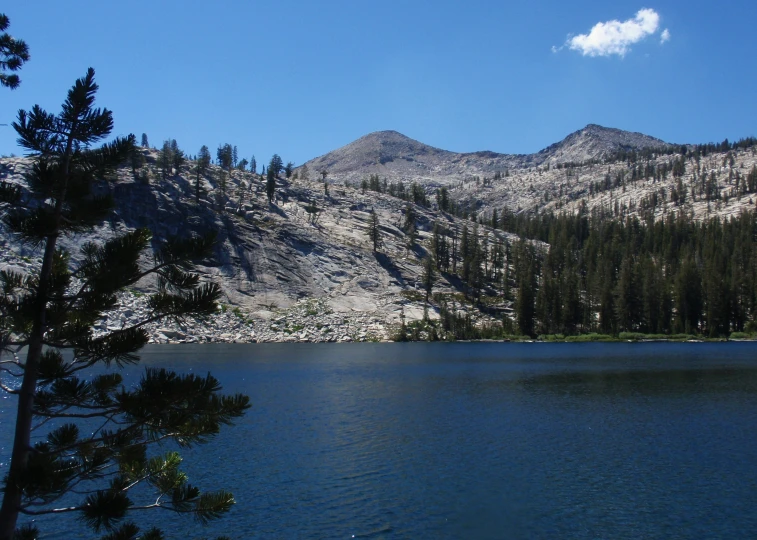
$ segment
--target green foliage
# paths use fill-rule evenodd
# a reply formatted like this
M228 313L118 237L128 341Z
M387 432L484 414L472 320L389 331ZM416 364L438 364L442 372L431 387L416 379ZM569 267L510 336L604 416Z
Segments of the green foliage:
M278 177L284 168L282 158L278 154L274 154L270 160L268 170L270 174L271 170L274 177Z
M144 154L136 144L132 146L130 153L129 159L133 174L134 173L139 179L138 172L146 163L146 159Z
M319 216L323 209L319 209L314 198L304 209L308 215L309 223L314 224L312 225L317 225Z
M201 194L201 187L200 180L207 172L210 166L211 160L211 156L207 146L203 145L201 148L197 157L195 169L196 174L195 183L195 198L196 202L199 202Z
M273 202L273 199L275 194L276 182L276 178L273 172L273 169L269 168L268 170L266 182L266 193L268 200L269 204Z
M281 158L276 153L270 160L266 175L266 193L269 203L272 203L275 193L277 177L284 167Z
M757 332L757 216L751 211L724 219L697 221L682 213L655 220L651 216L643 221L634 217L623 221L600 213L588 216L584 206L576 215L545 213L533 215L503 209L495 221L501 230L519 235L521 239L512 244L497 231L477 226L447 229L439 223L435 223L430 247L438 270L461 285L467 299L484 312L492 314L508 305L514 309L514 327L523 335L611 335L666 336L670 339L684 339L677 336L727 337L731 332ZM477 331L462 330L460 335L474 335ZM464 321L457 321L457 327L464 327Z
M604 334L592 333L579 335L569 336L565 338L565 342L582 342L613 341L617 340L613 336Z
M20 79L16 73L9 74L5 71L17 71L30 57L27 44L22 40L14 38L9 34L6 31L10 25L10 19L4 14L0 13L0 49L0 85L12 89L17 88L20 83Z
M696 336L691 334L649 334L634 332L622 332L617 335L620 340L635 341L657 340L680 341L684 341L696 339Z
M361 182L360 186L362 191L370 190L375 192L387 194L424 207L430 206L424 187L414 182L407 190L402 181L394 182L388 185L386 177L382 179L376 174L371 174L368 178L364 178Z
M381 248L382 244L382 240L381 236L379 220L375 210L372 209L369 216L368 226L367 230L367 234L372 246L373 251L376 252Z
M449 212L451 208L451 204L449 196L449 192L447 187L442 187L437 189L436 196L437 205L440 211L445 212Z
M30 150L35 161L26 178L28 191L0 181L0 211L7 226L21 241L43 250L41 269L27 274L9 271L0 272L0 350L9 351L27 350L26 358L6 373L21 380L20 391L4 384L3 391L17 395L18 414L12 453L0 511L0 539L12 538L20 512L29 517L54 513L65 497L66 512L75 512L95 532L106 531L106 538L135 538L140 528L128 520L136 508L161 508L205 522L226 513L235 500L227 491L202 492L181 473L178 453L148 458L148 451L163 440L185 447L206 442L250 407L246 395L220 395L220 385L212 376L180 375L167 370L147 369L138 385L126 385L116 369L139 361L137 351L148 341L144 324L165 318L208 317L216 312L220 289L215 283L202 283L193 266L213 254L214 234L156 241L157 249L146 258L153 237L145 228L114 236L103 244L83 243L76 265L56 242L62 235L86 232L102 222L112 205L103 176L131 156L135 137L119 138L96 149L90 146L110 133L113 123L110 111L93 107L97 87L92 69L71 88L60 115L52 115L35 106L31 112L20 111L14 125L21 145ZM153 277L156 291L147 297L148 316L135 324L100 335L92 329L108 311L118 308L119 293ZM31 438L32 424L56 426L45 436ZM150 528L141 538L162 538L161 532ZM16 536L29 537L37 534L26 526ZM175 145L163 145L176 155Z
M753 332L732 332L729 337L729 339L748 339L752 340L757 339L757 333Z
M158 165L161 169L162 177L165 180L169 174L171 174L174 168L177 174L178 174L186 159L184 152L178 147L178 142L174 139L169 139L164 142L158 156Z
M233 147L228 143L218 146L217 153L217 164L223 169L227 171L231 171L233 164Z
M425 302L427 305L437 277L436 274L435 264L431 256L425 256L422 262L422 275L421 282L425 293Z
M415 290L400 290L400 296L414 302L423 302L425 298L425 294Z

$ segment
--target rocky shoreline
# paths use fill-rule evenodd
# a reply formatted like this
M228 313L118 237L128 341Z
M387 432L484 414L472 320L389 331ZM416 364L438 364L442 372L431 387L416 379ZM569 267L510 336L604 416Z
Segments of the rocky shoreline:
M149 335L149 344L250 343L338 343L361 342L390 342L399 327L396 321L387 320L383 311L335 311L330 307L329 298L303 298L288 307L249 311L237 306L220 304L217 313L204 319L186 318L180 320L168 319L148 323L143 326ZM94 328L94 336L136 325L149 318L148 295L135 289L118 293L119 308L107 313ZM480 341L535 343L608 342L671 342L756 341L757 336L740 335L730 338L706 339L694 336L674 336L663 338L639 335L633 338L597 335L593 336L568 336L561 339L556 336L547 336L541 339L514 336L510 339ZM41 261L18 254L6 245L0 259L0 271L9 270L25 273L37 270ZM412 321L423 307L405 299L405 307ZM396 303L397 299L391 293L387 293L386 303ZM432 309L428 315L435 319L439 314Z
M148 343L247 343L270 342L355 342L388 341L393 326L382 319L383 314L363 312L335 312L328 305L326 299L303 299L284 309L261 310L250 312L238 307L220 304L218 312L212 316L204 319L185 318L181 320L166 319L145 324L144 327L150 337ZM107 313L94 328L95 336L139 324L150 317L147 294L134 290L118 293L119 308ZM0 257L0 269L27 273L37 270L42 261L17 254L6 245L4 253Z
M353 314L336 313L329 309L325 301L321 299L305 299L286 309L248 313L239 308L220 305L218 313L204 320L188 319L172 322L167 320L144 325L150 336L150 343L255 343L278 342L353 342L384 341L388 340L389 330L377 316L365 313ZM122 308L108 315L95 329L96 335L136 324L147 317L146 297L131 293L125 293L122 298Z

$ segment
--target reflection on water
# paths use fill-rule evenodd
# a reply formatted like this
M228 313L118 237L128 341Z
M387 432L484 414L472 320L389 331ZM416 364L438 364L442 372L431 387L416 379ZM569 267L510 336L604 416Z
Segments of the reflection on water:
M701 397L738 392L753 392L757 383L757 361L754 368L693 368L620 371L579 371L541 374L519 380L520 384L535 393L554 392L561 394L569 393L576 396L600 398L657 395L663 395L671 397L676 394L689 395L696 391Z
M143 363L201 372L211 370L229 392L242 391L252 396L253 408L243 421L211 444L186 455L191 481L208 488L227 487L239 500L231 515L201 534L223 533L244 538L749 538L757 528L757 449L753 443L757 415L757 346L747 344L362 344L358 345L263 345L163 346L146 349ZM196 526L171 521L171 516L153 515L177 536L197 537ZM0 446L6 448L7 430L0 431ZM8 410L1 410L0 423L8 423Z

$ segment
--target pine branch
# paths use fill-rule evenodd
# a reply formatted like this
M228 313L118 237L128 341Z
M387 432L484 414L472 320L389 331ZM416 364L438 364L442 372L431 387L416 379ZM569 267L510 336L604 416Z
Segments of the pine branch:
M72 274L67 254L54 248L60 235L88 231L105 216L112 204L111 197L99 195L92 189L99 177L113 170L134 152L134 137L120 138L93 150L90 145L110 133L113 123L111 111L93 107L97 87L92 69L71 88L59 116L49 114L36 105L30 112L20 111L15 124L20 144L35 155L34 163L25 176L27 188L0 182L0 210L7 225L23 242L46 246L39 277L10 272L0 273L0 344L4 350L29 343L26 363L3 363L0 372L25 377L19 400L20 436L16 437L0 518L0 537L13 536L18 512L31 516L79 511L90 528L110 530L109 539L136 537L139 528L122 519L130 509L161 508L194 515L202 522L219 516L234 503L230 493L202 494L187 482L175 459L158 469L147 469L146 446L170 439L181 446L204 442L250 407L247 396L219 396L220 387L213 377L177 376L164 371L149 371L135 390L125 389L120 375L112 374L91 378L76 375L98 363L122 365L138 361L136 351L148 341L144 326L166 317L177 319L192 315L202 317L215 313L221 288L212 283L201 283L193 265L213 253L214 236L166 240L155 255L155 264L143 269L139 259L150 244L150 233L139 230L100 245L83 247L84 262ZM117 292L149 275L155 275L160 291L149 298L151 313L137 324L94 338L92 326L118 304ZM82 439L75 423L61 425L32 447L29 433L53 422L99 419L96 429ZM125 494L146 481L160 493L153 505L133 505ZM86 496L83 505L47 508L70 492ZM44 346L74 350L73 360L65 362L58 351L44 351ZM158 540L163 534L155 528L142 535L142 540ZM89 489L105 479L111 483L108 489ZM71 294L72 279L82 279Z
M21 203L22 190L20 184L11 183L4 181L0 181L0 204L5 204L18 207Z

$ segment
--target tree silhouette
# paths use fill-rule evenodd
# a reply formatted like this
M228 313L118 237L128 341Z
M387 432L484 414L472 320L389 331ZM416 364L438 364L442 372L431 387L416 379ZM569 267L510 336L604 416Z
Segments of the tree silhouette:
M0 14L0 50L0 85L13 89L17 88L20 83L20 78L15 74L9 74L5 71L17 71L30 57L27 44L22 40L16 39L9 35L6 31L10 25L10 19L4 14Z
M369 239L371 242L373 251L376 252L380 249L382 244L381 235L378 216L373 208L370 213L367 232Z
M0 540L36 538L39 532L29 523L16 532L19 517L75 512L94 532L107 531L107 538L136 538L140 528L127 518L137 509L162 508L205 521L219 517L235 503L227 491L204 493L188 482L180 467L181 459L176 451L148 458L148 450L164 439L185 447L204 442L250 407L246 395L221 396L219 383L211 376L180 375L164 369L147 369L137 385L127 387L119 373L108 369L138 362L137 352L149 339L143 325L163 318L204 317L215 314L221 289L214 283L202 283L192 264L212 254L214 235L166 240L150 259L142 257L152 241L148 230L139 229L113 237L103 244L83 243L78 264L71 265L68 252L58 247L59 237L90 231L107 217L114 205L104 178L127 158L135 143L134 137L120 138L94 149L89 146L109 136L113 126L111 111L93 107L97 87L92 68L70 90L59 115L53 115L36 106L29 112L21 110L14 125L21 145L32 153L34 163L26 177L28 188L0 181L0 207L6 226L25 244L43 249L41 270L28 273L8 271L0 272L0 351L27 350L25 361L2 360L2 374L22 380L20 386L2 384L3 391L18 396L14 442L0 510ZM156 281L156 291L148 298L149 315L138 323L97 336L92 329L107 311L119 308L118 293L151 275ZM33 430L45 425L55 426L46 437L32 436ZM141 538L162 538L162 532L152 527Z

